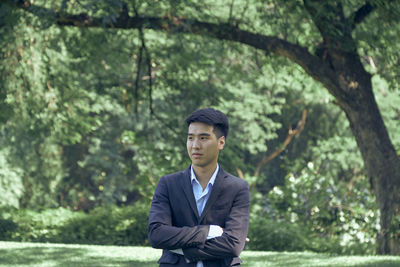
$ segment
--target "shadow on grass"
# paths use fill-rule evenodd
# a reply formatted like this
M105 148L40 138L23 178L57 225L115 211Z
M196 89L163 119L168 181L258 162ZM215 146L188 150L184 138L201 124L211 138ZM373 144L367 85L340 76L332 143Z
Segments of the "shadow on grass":
M130 257L118 257L102 256L89 249L83 248L72 248L60 247L56 248L52 247L31 247L27 248L0 249L0 266L47 266L78 267L83 266L87 267L104 266L140 266L149 267L158 266L157 261L136 261Z

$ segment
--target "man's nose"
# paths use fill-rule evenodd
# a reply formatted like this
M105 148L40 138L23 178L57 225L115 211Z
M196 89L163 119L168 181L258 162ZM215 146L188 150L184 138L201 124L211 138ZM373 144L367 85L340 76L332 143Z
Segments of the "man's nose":
M192 148L199 148L200 147L200 143L198 139L194 139L192 143Z

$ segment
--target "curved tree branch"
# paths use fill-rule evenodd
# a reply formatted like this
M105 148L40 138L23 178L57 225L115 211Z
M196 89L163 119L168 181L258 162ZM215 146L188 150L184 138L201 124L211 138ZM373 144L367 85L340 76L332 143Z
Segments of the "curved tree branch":
M94 27L124 29L150 29L162 31L175 34L178 33L186 33L200 35L223 40L238 42L271 53L285 57L301 66L308 74L316 80L321 82L335 96L341 99L345 96L335 89L339 87L337 77L328 64L316 56L312 55L307 49L301 46L273 36L268 36L247 31L240 29L236 26L224 23L212 23L172 16L160 17L138 16L131 17L124 11L116 21L111 21L105 22L102 18L92 17L85 13L77 14L60 13L50 9L32 4L28 1L21 0L13 4L15 6L33 14L42 19L53 19L55 24L62 26L72 26L86 28ZM6 0L0 0L0 2L10 3Z
M375 9L376 9L376 6L373 6L370 2L366 2L365 5L364 5L358 9L355 13L353 13L350 17L352 21L352 25L353 29L354 29L356 25L360 23Z
M262 167L271 160L278 156L289 144L293 138L294 137L298 137L303 130L305 125L307 114L307 110L303 110L301 119L298 123L295 129L289 128L288 133L288 135L281 146L274 151L274 152L267 156L262 159L257 165L255 172L253 176L257 177L258 176L260 172Z
M379 7L379 4L375 1L366 1L366 3L362 6L349 17L352 28L353 30L356 26L356 25L361 23L375 10ZM395 1L391 0L388 0L385 2L380 3L383 4L389 4Z
M332 48L342 50L347 48L342 46L345 43L351 43L352 39L351 32L347 25L347 20L345 17L342 5L340 1L330 1L308 0L304 0L304 6L308 13L310 14L313 21L316 26L321 34L324 41L324 45ZM346 44L348 45L347 49L354 48L351 44Z
M139 49L139 53L137 63L136 75L135 82L134 102L134 107L135 113L137 116L138 112L139 94L140 79L141 69L143 54L143 50L145 49L144 45L142 29L140 27L139 30L139 36L142 42L142 44Z

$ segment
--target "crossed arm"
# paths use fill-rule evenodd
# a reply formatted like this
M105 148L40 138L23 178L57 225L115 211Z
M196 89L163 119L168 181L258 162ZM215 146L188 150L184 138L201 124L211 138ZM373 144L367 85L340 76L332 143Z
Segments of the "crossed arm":
M150 245L155 248L172 250L180 248L193 247L203 245L207 237L209 230L209 225L200 225L192 227L187 226L181 227L172 226L172 214L168 192L166 181L162 178L157 186L154 194L149 216L149 227L148 232Z
M168 195L168 190L165 180L161 179L156 189L153 199L152 206L150 211L149 230L149 239L150 243L153 247L171 250L182 248L185 256L189 261L211 260L234 257L238 256L243 249L248 229L249 203L249 191L248 186L244 186L239 190L234 198L233 204L229 213L225 220L225 226L223 234L218 237L207 239L209 233L210 225L201 225L190 227L186 226L178 227L172 225L172 213Z
M223 234L221 236L206 240L204 247L184 248L183 251L186 258L197 260L208 260L225 258L238 257L244 247L248 231L249 207L249 192L248 187L243 187L236 195L230 212L225 219L225 226Z

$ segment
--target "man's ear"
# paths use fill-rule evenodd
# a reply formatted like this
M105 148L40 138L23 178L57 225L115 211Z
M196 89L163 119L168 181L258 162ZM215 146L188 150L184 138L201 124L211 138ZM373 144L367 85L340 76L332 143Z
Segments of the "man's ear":
M218 149L221 150L224 148L225 142L225 136L221 136L218 140Z

